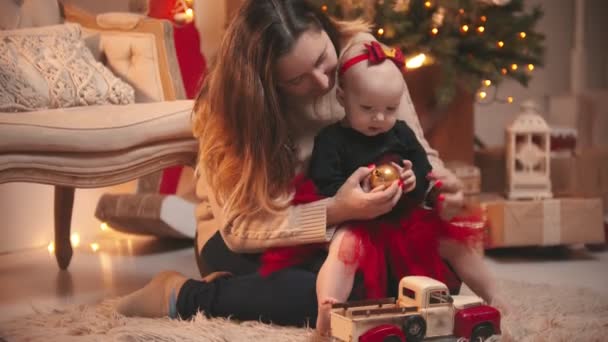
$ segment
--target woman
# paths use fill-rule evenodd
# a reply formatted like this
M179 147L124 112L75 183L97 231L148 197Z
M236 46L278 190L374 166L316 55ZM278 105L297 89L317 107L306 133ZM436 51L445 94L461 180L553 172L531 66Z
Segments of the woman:
M265 278L257 273L259 253L269 247L325 242L330 240L336 225L350 220L375 218L390 211L403 193L397 183L380 192L365 193L359 185L371 170L364 167L357 169L333 197L307 204L290 205L291 183L296 173L306 168L315 136L321 128L342 118L344 112L337 102L334 89L338 53L354 42L374 39L363 22L345 23L332 22L320 11L303 0L247 0L227 30L218 54L218 59L207 77L194 109L194 132L200 142L197 194L202 201L197 210L198 228L197 249L210 271L217 271L201 281L189 280L176 272L162 272L142 289L124 298L117 309L124 314L155 317L162 316L189 318L199 310L211 316L232 317L242 320L263 320L283 324L297 325L309 321L314 325L317 313L315 286L316 273L325 256L307 267L286 269ZM433 177L443 182L439 211L447 220L461 209L463 200L460 182L444 168L436 153L425 141L408 92L406 90L398 114L415 132L425 150L434 169ZM442 244L442 254L451 253L449 244Z

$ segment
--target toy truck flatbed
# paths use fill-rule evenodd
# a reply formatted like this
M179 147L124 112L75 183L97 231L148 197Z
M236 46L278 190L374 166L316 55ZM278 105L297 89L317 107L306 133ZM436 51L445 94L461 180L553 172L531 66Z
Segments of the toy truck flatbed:
M333 304L331 318L331 335L339 341L352 342L367 342L386 341L417 342L426 338L451 336L483 341L492 335L500 333L500 314L496 309L483 304L479 298L468 296L450 296L445 284L426 277L413 276L403 278L400 282L400 291L398 299L390 298Z

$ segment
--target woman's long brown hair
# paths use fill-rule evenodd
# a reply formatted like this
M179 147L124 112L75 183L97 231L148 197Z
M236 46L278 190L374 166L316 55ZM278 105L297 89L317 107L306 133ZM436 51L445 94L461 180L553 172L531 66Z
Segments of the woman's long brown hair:
M228 28L217 55L217 59L206 78L195 104L193 124L193 130L200 143L200 152L199 166L205 174L209 185L220 205L228 212L253 213L260 210L275 212L284 208L285 203L276 200L289 193L297 160L286 117L277 90L273 68L278 58L289 51L303 32L310 29L325 30L339 52L339 34L333 22L315 7L303 0L248 0L242 6Z
M203 84L194 108L193 130L200 143L199 167L203 169L210 187L219 203L229 212L252 213L262 210L272 212L283 209L285 204L276 199L288 194L296 165L296 154L292 149L291 134L287 119L283 112L274 77L274 67L279 57L289 52L302 33L312 28L326 31L338 49L338 32L327 17L304 0L249 0L244 3L228 28L218 51L218 56Z

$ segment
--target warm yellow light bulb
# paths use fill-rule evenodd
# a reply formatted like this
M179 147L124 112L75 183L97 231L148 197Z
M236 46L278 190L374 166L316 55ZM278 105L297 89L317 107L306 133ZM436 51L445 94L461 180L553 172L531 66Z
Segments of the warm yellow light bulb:
M469 26L465 24L465 25L462 26L461 29L463 32L468 32L469 28Z
M430 8L432 5L433 4L429 1L426 1L425 3L425 7Z
M508 71L507 70L506 68L502 68L501 70L501 74L504 75L506 75Z
M480 18L482 22L486 22L487 21L487 17L485 16L481 16L481 18Z
M433 28L431 31L431 32L433 35L437 35L438 34L438 30L437 28Z
M323 12L326 12L328 9L327 5L322 5L321 9L322 9Z
M507 99L508 104L509 103L513 103L514 100L513 97L509 96Z
M516 70L518 69L518 65L516 64L512 64L511 67L511 69L515 71Z
M78 247L80 243L80 237L78 233L73 233L70 238L71 245L74 247Z
M384 34L384 30L383 28L379 28L377 32L378 34L378 35L382 36Z
M479 33L483 33L485 30L484 26L479 26L477 29L477 30Z
M502 41L498 41L497 44L498 47L500 48L504 47L504 42Z
M102 222L100 225L100 229L103 231L107 231L109 229L109 225L105 222Z
M406 60L406 68L409 69L413 69L418 68L422 66L426 60L426 55L423 53L421 53L417 55Z
M531 71L535 70L534 69L534 65L532 64L528 64L528 69Z
M48 245L47 248L48 252L52 254L53 252L54 254L55 249L54 242L51 241Z
M524 32L520 32L520 38L524 39L525 37L526 39L526 33Z
M99 250L100 246L98 243L91 243L90 246L93 252L97 252Z
M483 91L481 91L480 93L479 91L479 96L481 99L485 99L487 95L487 93Z
M487 87L489 87L491 84L492 83L491 80L484 80L484 85Z
M459 14L462 15L463 15L465 11L463 10L465 9L460 8L459 10Z

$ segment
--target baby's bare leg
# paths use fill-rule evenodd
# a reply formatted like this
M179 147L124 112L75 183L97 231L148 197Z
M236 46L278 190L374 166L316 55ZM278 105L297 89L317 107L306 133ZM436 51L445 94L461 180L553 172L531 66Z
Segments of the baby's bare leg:
M440 241L440 255L449 262L463 282L469 286L473 292L482 298L488 303L492 303L495 299L497 291L493 274L490 271L480 254L476 252L469 246L454 240L445 239Z
M330 243L328 255L318 274L316 289L317 290L318 306L317 331L322 335L329 335L330 323L331 304L338 302L345 302L351 293L362 247L359 239L348 230L343 228L337 231Z

